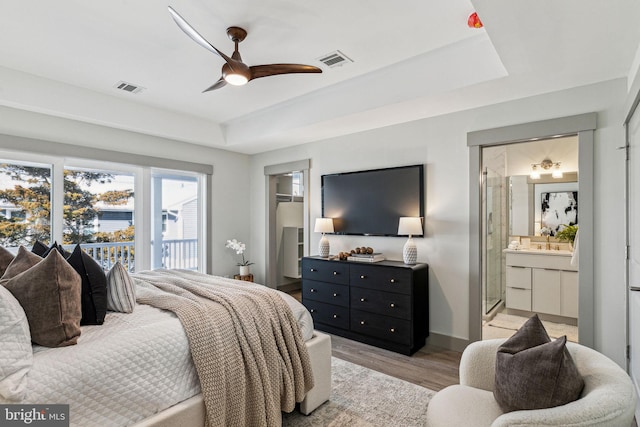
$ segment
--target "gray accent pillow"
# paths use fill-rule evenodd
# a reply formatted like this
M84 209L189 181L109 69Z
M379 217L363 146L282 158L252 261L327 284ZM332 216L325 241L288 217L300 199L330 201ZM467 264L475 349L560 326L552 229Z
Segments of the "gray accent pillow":
M136 303L135 286L127 271L122 264L118 261L113 266L107 274L107 309L113 311L127 313L133 312Z
M48 347L58 347L76 344L77 340L80 335L81 303L81 279L77 272L68 264L58 250L50 252L48 256L35 265L16 275L3 281L3 285L9 290L22 306L28 321L32 341L37 344Z
M535 314L510 338L505 341L499 348L496 356L494 397L504 412L549 408L566 404L579 399L584 386L584 381L566 347L566 335L551 342L540 319Z
M3 275L6 270L8 266L13 260L15 257L12 253L5 248L0 246L0 277Z
M24 246L20 246L17 254L15 257L7 267L0 280L0 284L25 271L37 264L43 259L40 256L27 250Z

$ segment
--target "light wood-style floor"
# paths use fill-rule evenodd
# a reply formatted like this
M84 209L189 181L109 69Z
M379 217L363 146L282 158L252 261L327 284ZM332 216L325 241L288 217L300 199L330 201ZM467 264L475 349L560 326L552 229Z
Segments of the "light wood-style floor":
M447 386L459 383L458 369L462 353L428 345L421 349L412 356L407 356L361 343L331 334L332 344L332 356L363 366L368 368L427 388L434 391L439 391ZM301 298L300 291L289 293L300 301ZM638 427L635 417L630 427Z
M333 356L424 387L437 392L447 386L459 383L458 370L461 353L432 346L426 346L411 356L407 356L361 343L331 334Z
M437 392L447 386L459 383L458 371L461 353L429 345L424 347L412 356L407 356L337 336L331 335L333 356L430 389ZM291 291L289 294L300 301L302 296L300 291Z

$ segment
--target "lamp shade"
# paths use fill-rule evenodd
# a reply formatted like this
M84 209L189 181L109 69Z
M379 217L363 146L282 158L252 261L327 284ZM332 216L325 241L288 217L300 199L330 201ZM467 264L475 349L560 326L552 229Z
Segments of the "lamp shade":
M422 222L422 218L418 217L400 217L399 222L398 231L397 235L423 235Z
M314 228L314 232L327 233L333 233L334 231L333 220L332 218L316 218L315 226Z

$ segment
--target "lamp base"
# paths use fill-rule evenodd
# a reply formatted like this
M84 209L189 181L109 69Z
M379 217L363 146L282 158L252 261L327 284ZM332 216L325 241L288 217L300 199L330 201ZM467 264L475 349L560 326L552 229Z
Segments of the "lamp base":
M417 247L410 236L403 248L403 259L404 263L408 265L412 265L416 264L417 260Z
M328 240L324 234L323 235L319 244L319 253L320 257L327 258L329 257L330 249L329 241Z

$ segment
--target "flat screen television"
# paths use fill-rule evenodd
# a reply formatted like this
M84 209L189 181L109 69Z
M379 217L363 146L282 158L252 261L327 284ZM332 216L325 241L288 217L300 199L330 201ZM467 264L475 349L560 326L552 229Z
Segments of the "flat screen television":
M399 217L424 217L424 176L423 165L408 166L332 174L321 176L322 196L322 217L334 219L334 229L336 234L355 235L397 236Z

